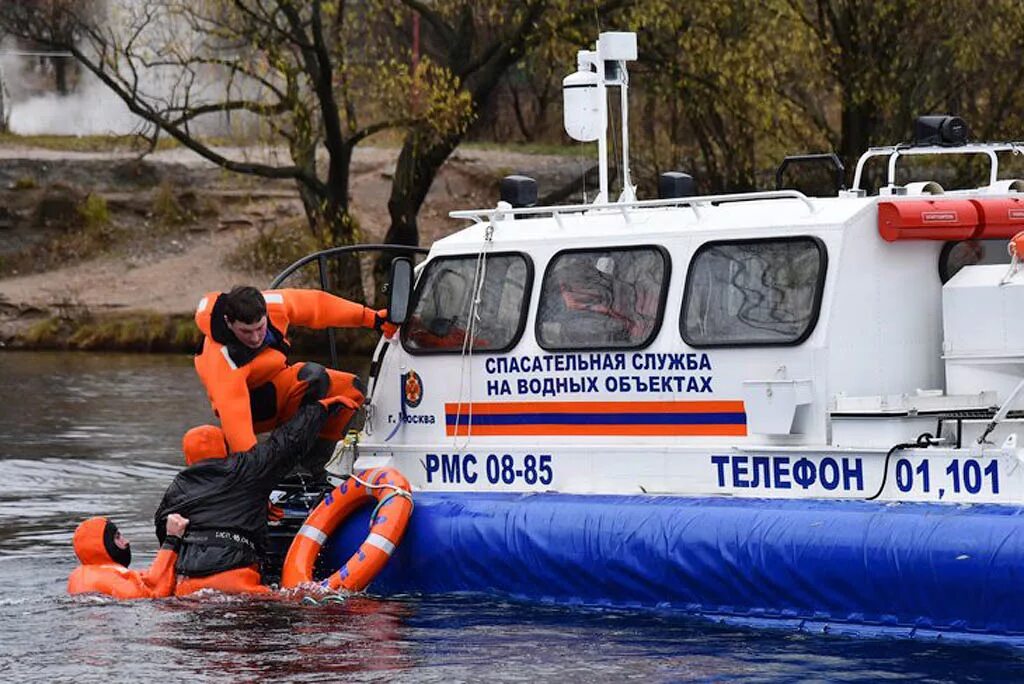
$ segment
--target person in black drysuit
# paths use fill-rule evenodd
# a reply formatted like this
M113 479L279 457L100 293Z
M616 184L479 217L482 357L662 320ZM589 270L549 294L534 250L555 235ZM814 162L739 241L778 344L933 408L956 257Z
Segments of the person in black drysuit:
M272 432L269 439L244 452L228 455L220 428L205 426L191 430L184 441L187 462L194 464L179 473L168 488L154 516L158 539L162 540L167 516L176 512L191 520L175 566L179 579L175 595L182 596L203 589L214 589L228 593L265 593L271 590L260 582L259 565L265 551L268 498L272 490L310 448L328 417L343 409L358 408L348 397L339 395L318 400L314 398L299 408L294 416Z

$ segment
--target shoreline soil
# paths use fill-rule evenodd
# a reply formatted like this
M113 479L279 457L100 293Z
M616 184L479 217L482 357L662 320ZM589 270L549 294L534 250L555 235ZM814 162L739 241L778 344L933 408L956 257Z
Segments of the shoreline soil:
M191 317L194 305L204 293L242 283L265 285L311 243L295 186L227 173L183 149L160 150L142 159L127 152L75 152L7 145L0 147L0 349L43 349L160 352L192 351L199 338ZM589 162L582 157L530 154L516 150L459 149L442 168L419 215L421 244L427 245L464 225L447 217L450 210L494 206L501 177L517 172L538 178L542 194L572 182ZM388 225L387 201L397 148L361 148L354 157L351 190L352 210L366 243L381 241ZM339 344L353 354L370 350L376 339L358 331L341 331ZM275 150L228 150L237 156L274 156ZM367 292L372 292L368 263L363 265Z

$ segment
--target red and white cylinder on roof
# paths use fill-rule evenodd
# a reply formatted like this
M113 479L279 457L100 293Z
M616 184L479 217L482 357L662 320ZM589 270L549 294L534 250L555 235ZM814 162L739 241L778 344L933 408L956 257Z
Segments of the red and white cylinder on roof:
M924 199L919 198L878 202L878 223L880 236L888 242L904 240L930 240L951 241L971 239L1008 239L1024 229L1024 198L1012 197L970 199L958 198Z

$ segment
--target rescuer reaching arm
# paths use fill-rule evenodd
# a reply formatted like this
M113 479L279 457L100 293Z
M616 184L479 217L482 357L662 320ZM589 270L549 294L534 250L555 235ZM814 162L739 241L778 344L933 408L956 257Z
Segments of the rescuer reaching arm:
M182 538L190 521L178 514L167 515L163 528L162 545L149 569L143 572L128 570L131 559L131 544L118 530L116 524L104 517L93 517L80 524L74 535L73 543L76 555L82 564L74 570L68 579L68 594L95 593L105 594L119 599L160 598L173 595L175 588L175 566Z
M186 595L202 589L214 589L228 593L265 593L271 590L261 582L259 564L265 552L268 497L281 478L291 470L313 442L326 421L340 410L355 408L352 400L342 395L303 404L289 421L272 432L268 440L245 452L229 455L222 430L210 425L194 428L184 435L183 446L188 467L174 478L155 514L158 537L164 520L176 513L187 515L191 522L176 565L178 575L177 596Z
M199 302L195 319L204 336L201 350L195 358L195 368L206 389L214 411L219 418L231 453L246 451L256 445L256 434L269 431L294 415L314 376L324 385L321 396L342 395L349 398L354 407L346 407L328 420L302 463L315 476L323 478L323 469L356 409L364 400L364 388L358 376L330 369L321 377L319 364L306 363L288 364L289 345L287 334L291 325L320 329L335 327L364 327L383 331L389 338L397 329L386 321L387 310L374 310L318 290L286 289L261 292L254 287L239 286L226 293L210 292Z

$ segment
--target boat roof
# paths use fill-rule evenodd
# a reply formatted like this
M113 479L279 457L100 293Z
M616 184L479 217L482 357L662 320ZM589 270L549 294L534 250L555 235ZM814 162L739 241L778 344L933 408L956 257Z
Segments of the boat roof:
M851 197L811 198L797 191L785 190L737 195L718 195L597 205L578 205L555 207L535 207L514 209L507 205L491 209L451 212L453 218L474 221L473 225L439 240L433 246L436 253L465 252L467 248L475 250L489 237L495 243L550 243L554 240L561 245L581 239L616 243L654 240L660 242L689 233L722 232L725 237L730 229L763 231L766 237L786 232L842 226L878 201L878 197Z

